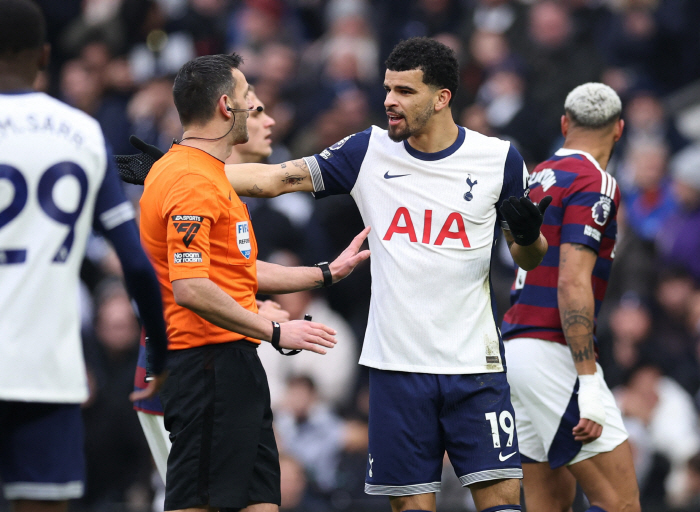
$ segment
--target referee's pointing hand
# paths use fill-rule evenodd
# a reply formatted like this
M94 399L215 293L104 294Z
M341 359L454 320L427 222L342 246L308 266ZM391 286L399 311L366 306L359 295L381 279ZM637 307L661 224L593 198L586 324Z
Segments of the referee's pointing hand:
M303 320L296 320L280 324L280 339L279 346L285 349L297 349L310 351L325 355L326 350L322 347L331 348L335 345L336 341L334 337L336 331L322 324Z

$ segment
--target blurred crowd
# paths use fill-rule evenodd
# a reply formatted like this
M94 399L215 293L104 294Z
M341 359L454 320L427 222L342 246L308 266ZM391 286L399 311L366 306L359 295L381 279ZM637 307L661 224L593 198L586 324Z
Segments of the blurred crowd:
M46 13L53 61L36 86L97 118L115 154L134 153L127 139L132 133L164 150L182 133L171 95L173 76L184 62L199 55L236 51L245 57L243 71L274 120L272 163L316 153L346 136L374 124L384 126L383 61L397 41L413 36L432 36L456 50L461 66L461 85L452 107L456 121L467 128L513 141L531 167L548 157L562 142L558 125L567 92L588 80L611 84L623 100L626 129L607 170L617 178L623 197L615 264L598 328L601 365L623 411L631 437L644 510L698 510L700 502L700 146L700 1L690 0L37 0ZM365 264L348 279L328 290L273 297L297 319L306 313L338 330L339 347L323 358L310 354L284 359L266 345L259 350L269 376L281 455L283 512L366 511L387 510L387 500L362 493L367 457L367 373L357 364L368 313L370 289L369 266ZM94 237L82 269L85 353L89 364L91 397L84 407L88 464L87 494L74 510L162 510L162 483L153 468L148 449L129 401L139 340L139 326L121 281L118 262L107 243ZM295 194L272 200L248 200L262 260L291 264L311 264L335 257L363 227L352 198L343 195L315 202L310 195ZM467 492L461 490L446 458L444 483L437 507L445 512L474 511ZM506 250L494 261L493 276L501 316L508 305L508 294L514 273ZM137 205L140 187L128 186L129 195Z

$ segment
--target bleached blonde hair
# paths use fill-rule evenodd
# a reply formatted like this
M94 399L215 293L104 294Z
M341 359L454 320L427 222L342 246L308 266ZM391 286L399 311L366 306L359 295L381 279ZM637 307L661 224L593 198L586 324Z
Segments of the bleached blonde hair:
M567 96L565 103L565 111L576 124L585 128L602 128L621 116L622 106L620 98L612 88L604 84L589 82L581 85L573 89Z

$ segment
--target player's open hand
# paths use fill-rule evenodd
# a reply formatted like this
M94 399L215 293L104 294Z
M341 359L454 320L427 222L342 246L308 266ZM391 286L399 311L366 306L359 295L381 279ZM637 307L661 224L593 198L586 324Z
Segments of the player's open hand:
M297 320L284 323L280 327L280 347L286 349L305 350L322 354L326 353L325 348L331 348L337 343L334 337L336 331L322 324L303 320Z
M543 222L544 214L552 200L552 196L545 196L537 206L527 197L518 198L511 196L500 205L500 213L507 223L515 241L519 245L528 246L537 241L540 235L540 228Z
M333 279L333 283L340 281L349 275L360 262L369 258L370 254L369 250L360 251L360 248L366 239L372 227L367 226L362 232L357 235L349 245L329 266Z
M290 315L288 311L282 309L281 305L274 301L270 300L260 301L261 300L256 300L258 308L258 314L269 320L278 322L279 323L283 323L289 321Z
M158 375L154 376L154 378L148 382L147 387L141 390L132 392L129 396L130 402L134 402L141 400L153 398L160 390L167 378L169 372L165 371Z
M575 440L586 444L594 441L602 435L603 426L590 419L581 418L578 424L574 427L572 431Z
M160 149L152 145L146 143L137 137L132 135L129 140L132 145L142 153L135 155L117 155L114 157L116 162L120 178L126 182L139 185L143 184L153 164L165 154Z

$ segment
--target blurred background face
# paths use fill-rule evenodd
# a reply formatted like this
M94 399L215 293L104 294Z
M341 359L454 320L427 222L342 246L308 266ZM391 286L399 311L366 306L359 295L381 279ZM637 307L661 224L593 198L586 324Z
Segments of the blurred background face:
M543 2L532 6L530 13L530 35L533 40L543 47L553 49L561 47L568 41L571 31L571 21L567 12L564 7L553 2Z
M396 142L405 140L419 132L424 128L434 113L434 89L423 82L423 70L398 71L386 70L384 85L387 94L384 104L389 122L389 137Z
M645 130L649 130L653 129L663 122L664 115L663 106L657 98L648 94L640 94L629 101L626 113L626 119L634 129Z
M248 140L245 144L238 145L235 149L242 158L244 162L259 162L270 156L272 152L272 146L271 129L275 125L275 121L264 110L261 112L251 112L247 120ZM260 106L264 108L263 104L253 91L249 91L248 96L248 101L251 105L251 109Z
M115 294L107 299L100 305L97 316L96 331L98 338L107 351L114 354L126 352L132 349L138 344L140 335L139 326L129 299L126 294Z
M673 190L676 197L683 208L689 211L692 211L700 207L700 190L686 183L676 180L673 184Z
M635 185L642 190L654 190L658 187L666 172L667 160L667 150L662 145L655 144L636 145L632 150L630 156L630 161L633 171Z

